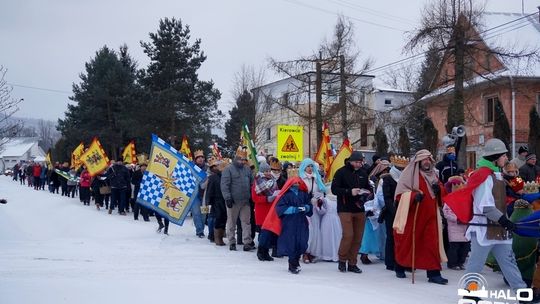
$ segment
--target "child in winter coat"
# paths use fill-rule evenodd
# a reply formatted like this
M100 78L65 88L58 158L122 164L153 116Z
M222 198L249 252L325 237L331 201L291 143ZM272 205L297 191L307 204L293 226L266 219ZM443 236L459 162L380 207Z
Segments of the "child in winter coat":
M284 185L283 194L279 198L275 207L275 211L281 220L281 233L278 239L278 254L283 255L287 255L289 260L289 266L288 270L293 274L298 274L300 271L300 258L306 251L308 247L309 232L308 221L306 216L310 217L313 213L313 207L311 204L311 198L308 193L306 184L298 177L294 177L287 182L286 187Z
M443 212L448 224L448 230L449 246L447 255L448 259L447 265L449 269L458 270L465 270L464 264L471 247L470 242L466 239L465 234L468 226L457 221L457 217L453 211L445 204L443 207ZM454 176L449 178L448 182L444 185L448 193L449 193L464 185L464 180L458 176Z

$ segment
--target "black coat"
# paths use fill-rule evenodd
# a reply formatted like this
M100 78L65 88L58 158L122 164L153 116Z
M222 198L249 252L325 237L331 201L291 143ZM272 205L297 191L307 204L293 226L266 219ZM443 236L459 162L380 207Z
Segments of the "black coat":
M337 170L334 176L332 183L331 190L337 197L337 213L346 212L357 213L364 212L363 205L368 199L367 195L358 196L352 196L351 191L354 188L366 189L372 192L372 189L369 183L368 175L364 168L361 168L355 171L351 164L346 164L345 166Z
M108 169L106 175L109 180L111 188L127 189L130 182L130 178L128 169L123 165L114 164L111 168Z
M436 168L439 172L439 180L443 182L443 184L447 182L450 177L457 175L458 167L457 163L455 160L451 160L448 158L448 154L443 155L443 160L436 164Z

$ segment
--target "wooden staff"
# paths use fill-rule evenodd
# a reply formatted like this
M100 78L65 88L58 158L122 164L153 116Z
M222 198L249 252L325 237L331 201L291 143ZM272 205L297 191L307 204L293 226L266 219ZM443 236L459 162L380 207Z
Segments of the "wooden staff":
M415 245L416 225L417 217L419 206L419 202L415 202L416 206L415 207L415 212L413 221L412 240L412 284L416 283L415 282Z

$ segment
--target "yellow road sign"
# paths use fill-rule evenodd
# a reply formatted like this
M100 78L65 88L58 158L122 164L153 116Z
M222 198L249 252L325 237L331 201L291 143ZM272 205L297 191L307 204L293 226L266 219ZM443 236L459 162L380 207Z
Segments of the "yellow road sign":
M301 161L303 158L303 127L294 125L277 125L277 156L279 160L284 161Z

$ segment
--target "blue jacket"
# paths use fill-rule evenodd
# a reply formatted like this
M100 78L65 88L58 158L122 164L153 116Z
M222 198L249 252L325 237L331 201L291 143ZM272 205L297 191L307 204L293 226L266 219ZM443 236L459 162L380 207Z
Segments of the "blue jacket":
M310 196L307 192L299 191L296 193L292 190L288 190L286 194L280 199L275 208L277 214L281 219L282 229L279 237L277 246L279 255L286 255L290 257L298 257L304 253L308 247L309 232L307 216L312 216L313 212L313 208L310 202ZM301 211L297 209L299 207L307 207L307 211Z

